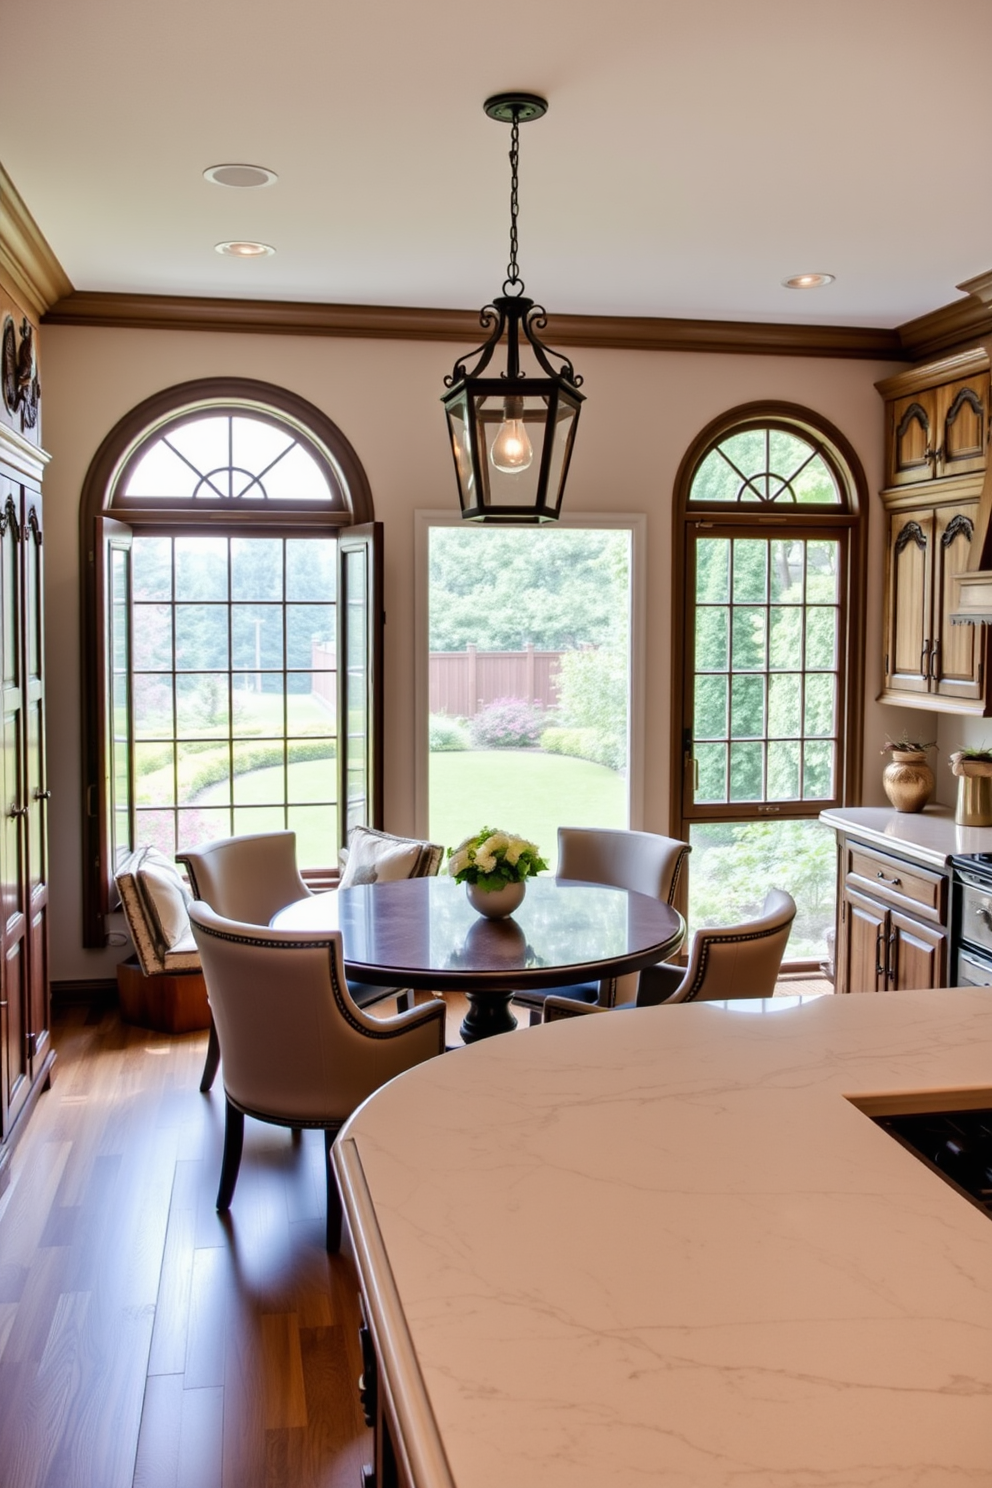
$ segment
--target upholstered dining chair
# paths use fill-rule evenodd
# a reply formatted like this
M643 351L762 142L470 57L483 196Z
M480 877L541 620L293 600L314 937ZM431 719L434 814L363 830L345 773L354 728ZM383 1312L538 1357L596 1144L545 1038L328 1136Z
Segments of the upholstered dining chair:
M685 842L649 832L617 829L559 827L557 878L601 884L645 894L672 904L678 891L683 866L691 849ZM637 973L596 983L582 983L553 989L554 997L609 1006L625 996L633 998L637 988ZM541 1021L545 1004L551 991L519 992L514 999L517 1004L529 1008L531 1025Z
M216 913L229 919L266 926L278 910L310 893L299 873L296 858L296 834L291 829L221 839L176 854L176 860L186 868L193 897L208 904ZM200 1086L203 1093L211 1088L218 1068L220 1052L215 1023L211 1016L207 1050Z
M223 1161L216 1206L223 1213L231 1206L241 1160L245 1116L292 1128L320 1128L324 1134L327 1199L326 1249L336 1251L340 1244L341 1206L330 1158L333 1141L344 1122L363 1100L396 1075L444 1051L445 1007L440 1000L385 1019L371 1018L349 997L340 932L280 931L223 917L200 900L190 906L190 925L199 952L222 1055L226 1110Z
M731 926L702 928L694 934L687 968L662 963L641 971L636 1000L624 1007L641 1007L682 1002L772 997L796 911L795 901L788 892L773 887L766 896L760 918ZM554 994L546 999L545 1017L548 1022L590 1011L607 1010Z
M310 891L297 870L295 831L288 830L231 837L178 853L176 859L186 867L193 895L227 918L267 926L274 915L287 905L309 896ZM351 834L339 887L438 872L444 848L418 839L403 838L371 828L354 827ZM351 981L348 987L353 1000L363 1009L394 996L401 1011L409 1005L409 995L395 988ZM216 1031L211 1020L206 1057L200 1085L201 1092L209 1091L216 1075L220 1054Z

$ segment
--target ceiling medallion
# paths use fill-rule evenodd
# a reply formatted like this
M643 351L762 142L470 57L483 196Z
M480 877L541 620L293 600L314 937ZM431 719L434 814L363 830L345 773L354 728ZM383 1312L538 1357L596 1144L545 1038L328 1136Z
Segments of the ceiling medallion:
M480 325L490 334L481 346L456 361L442 397L447 416L463 518L487 523L528 524L558 520L583 396L579 391L582 381L567 358L543 344L537 333L547 325L547 311L525 295L517 261L519 125L542 117L549 105L538 95L515 92L491 96L483 106L488 117L511 125L510 259L501 294L480 311ZM483 376L506 334L506 371ZM536 366L536 375L521 366L521 350ZM470 371L466 364L471 358L478 358Z

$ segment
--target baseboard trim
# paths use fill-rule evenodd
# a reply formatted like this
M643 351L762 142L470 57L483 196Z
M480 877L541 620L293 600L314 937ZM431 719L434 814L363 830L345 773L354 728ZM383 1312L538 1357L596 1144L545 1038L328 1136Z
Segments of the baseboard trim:
M98 1001L108 1001L115 1002L117 998L117 983L115 978L95 978L91 979L76 979L54 980L50 983L52 1004L74 1004Z

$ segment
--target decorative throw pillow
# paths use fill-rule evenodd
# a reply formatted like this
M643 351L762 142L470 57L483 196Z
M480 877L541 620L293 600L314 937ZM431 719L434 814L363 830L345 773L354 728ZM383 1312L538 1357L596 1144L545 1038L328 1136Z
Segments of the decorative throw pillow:
M170 950L189 933L188 900L178 869L155 849L148 849L137 871L138 882L156 934L165 949Z
M358 827L353 829L349 841L348 859L339 882L339 888L344 889L356 885L399 880L416 876L423 844L416 840L397 838Z

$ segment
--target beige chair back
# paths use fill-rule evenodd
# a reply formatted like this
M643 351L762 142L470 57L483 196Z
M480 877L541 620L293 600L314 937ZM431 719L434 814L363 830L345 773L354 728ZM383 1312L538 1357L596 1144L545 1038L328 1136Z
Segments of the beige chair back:
M674 900L683 866L690 849L684 842L657 834L631 830L559 827L557 876L618 887L646 894L672 904Z
M773 888L765 898L761 918L734 926L705 928L695 933L688 968L679 987L666 1001L677 1002L772 996L796 911L795 899L785 891ZM650 970L642 975L642 985L648 986Z
M296 861L296 833L290 830L221 839L194 850L177 853L177 861L186 866L193 895L225 918L266 926L273 916L288 904L307 897L310 892L300 876Z
M444 1051L444 1004L440 1001L388 1019L373 1019L357 1007L347 992L340 932L293 932L230 921L199 900L191 906L190 921L200 957L222 1053L225 1092L244 1111L288 1124L330 1124L344 1121L370 1094L403 1070Z
M691 849L685 842L653 833L622 829L558 827L558 877L602 884L645 894L670 904L674 904L684 863ZM600 1003L607 1005L633 999L637 993L638 977L636 973L600 985Z

